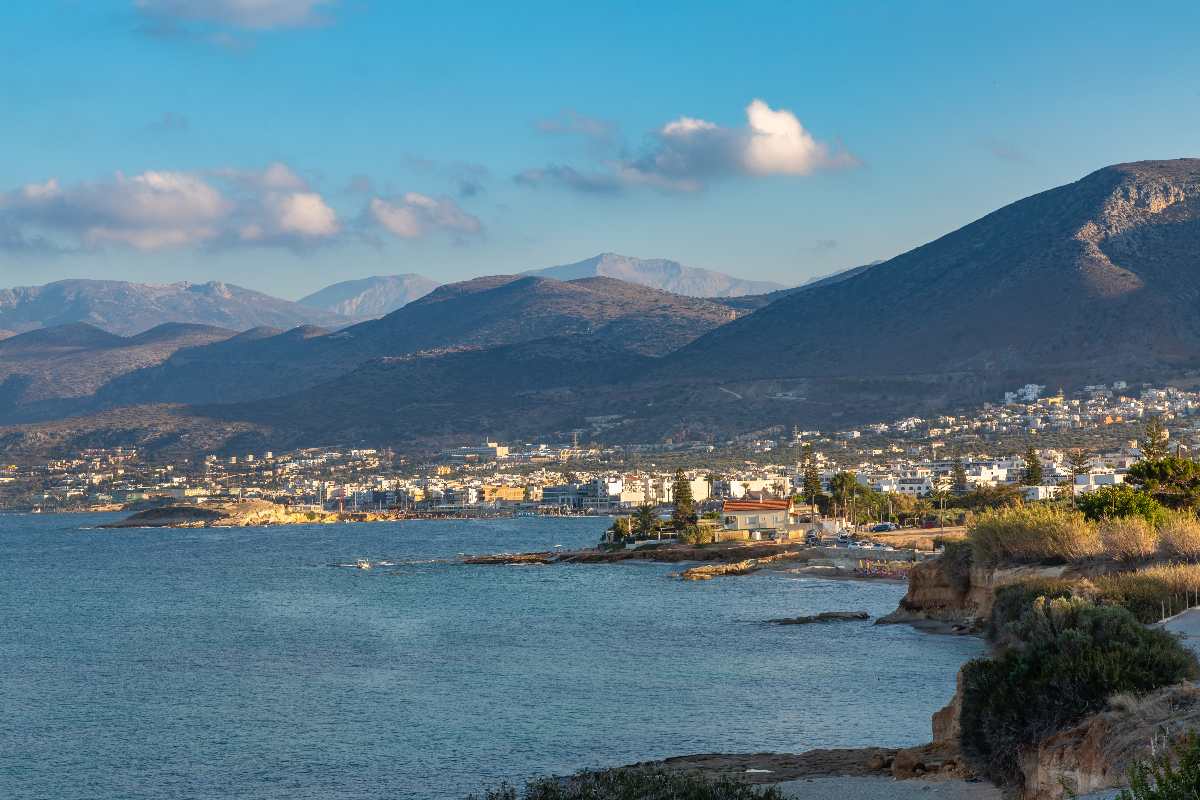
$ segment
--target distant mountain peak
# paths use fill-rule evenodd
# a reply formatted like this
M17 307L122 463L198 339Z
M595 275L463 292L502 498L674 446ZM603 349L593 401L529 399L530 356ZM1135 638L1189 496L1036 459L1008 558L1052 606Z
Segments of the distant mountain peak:
M746 280L710 270L688 266L668 259L643 259L610 252L604 252L578 262L530 271L523 274L553 278L564 281L590 277L605 277L654 288L680 295L705 298L728 297L768 293L785 287L773 282Z
M335 283L301 299L299 303L305 306L341 315L356 322L384 316L428 294L438 286L437 282L420 274L407 273L387 276L377 276Z
M106 280L70 279L42 285L0 290L0 329L22 332L76 323L88 323L111 333L126 336L138 334L167 323L180 323L213 326L230 330L241 330L261 326L288 328L307 323L337 328L348 321L339 315L314 309L225 282L153 284Z

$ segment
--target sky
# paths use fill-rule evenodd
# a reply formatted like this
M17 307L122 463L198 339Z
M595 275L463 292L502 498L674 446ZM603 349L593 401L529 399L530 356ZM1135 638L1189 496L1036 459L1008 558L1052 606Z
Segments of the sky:
M604 252L670 260L784 285L896 255L955 229L1005 204L1122 161L1200 156L1200 5L1193 2L909 3L409 3L398 0L14 0L0 5L0 110L0 286L31 285L70 277L155 282L222 280L294 299L339 280L412 271L444 282L564 264Z

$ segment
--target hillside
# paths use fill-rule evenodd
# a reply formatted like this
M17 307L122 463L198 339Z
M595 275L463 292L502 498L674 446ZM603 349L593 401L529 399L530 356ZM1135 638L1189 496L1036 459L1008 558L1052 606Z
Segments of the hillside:
M578 426L609 442L715 438L778 426L842 426L918 413L937 413L998 398L1003 390L1029 382L1069 387L1118 379L1157 382L1200 375L1200 160L1127 163L1102 169L1074 183L1027 197L899 257L776 296L775 301L743 316L718 302L673 295L603 277L561 281L533 276L494 276L445 286L383 318L339 330L253 331L224 341L179 350L161 364L127 374L97 392L98 407L152 403L224 404L175 414L220 417L226 427L284 442L349 435L432 445L449 433L523 436Z
M609 391L634 380L655 359L591 336L562 336L479 350L418 354L372 361L337 379L285 396L243 405L197 407L195 414L272 432L269 439L274 446L285 447L315 441L351 443L389 442L423 446L444 437L485 435L503 438L585 426L592 390L602 387Z
M300 305L341 316L354 321L362 321L384 316L427 294L439 285L436 281L417 274L403 274L388 276L378 276L336 283L305 297L298 301Z
M747 399L739 407L760 419L829 418L831 400L856 419L881 411L945 406L994 398L1005 387L1028 382L1071 386L1095 380L1162 380L1195 371L1200 361L1200 159L1116 164L1078 181L1020 200L937 240L841 280L791 294L701 338L669 357L652 378L657 382L724 383ZM789 402L771 403L769 395L785 396Z
M710 270L685 266L677 262L664 259L641 259L610 253L604 253L579 262L530 271L524 274L553 278L564 281L595 277L607 277L676 294L694 297L713 298L763 294L785 288L778 283L746 280Z
M0 420L9 421L70 413L113 378L159 364L181 348L207 345L233 337L233 332L215 327L179 324L162 325L134 337L120 337L84 322L20 334L0 341Z
M182 323L215 326L233 330L242 330L263 325L284 328L305 324L319 324L335 327L346 324L346 319L337 314L304 306L230 284L211 282L201 284L181 283L160 285L98 280L66 280L44 285L0 290L0 329L21 332L75 323L86 323L118 335L134 335L166 323Z
M205 347L183 349L158 368L143 370L113 382L97 395L104 406L158 402L181 403L221 403L276 397L337 377L370 360L427 351L441 352L501 346L551 337L588 336L600 343L647 355L663 355L737 316L735 311L706 300L675 296L601 277L567 282L529 276L491 276L443 286L381 319L366 322L332 333L320 329L300 328L277 334L256 332Z

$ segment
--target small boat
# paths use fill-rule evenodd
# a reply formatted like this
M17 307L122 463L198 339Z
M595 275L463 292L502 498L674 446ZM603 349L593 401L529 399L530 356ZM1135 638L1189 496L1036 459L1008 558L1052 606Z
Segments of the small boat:
M372 566L371 562L365 559L360 559L355 562L355 567L361 570L371 569Z

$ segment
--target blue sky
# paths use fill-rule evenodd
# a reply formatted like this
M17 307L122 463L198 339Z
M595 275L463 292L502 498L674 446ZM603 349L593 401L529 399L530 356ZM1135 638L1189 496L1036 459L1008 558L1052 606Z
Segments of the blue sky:
M1200 7L1193 3L793 3L417 4L369 0L20 0L0 6L0 108L5 109L0 166L0 285L33 284L70 276L160 281L220 279L294 298L339 279L414 271L443 281L550 266L607 251L656 257L787 284L906 251L1018 198L1072 180L1111 162L1200 155Z

